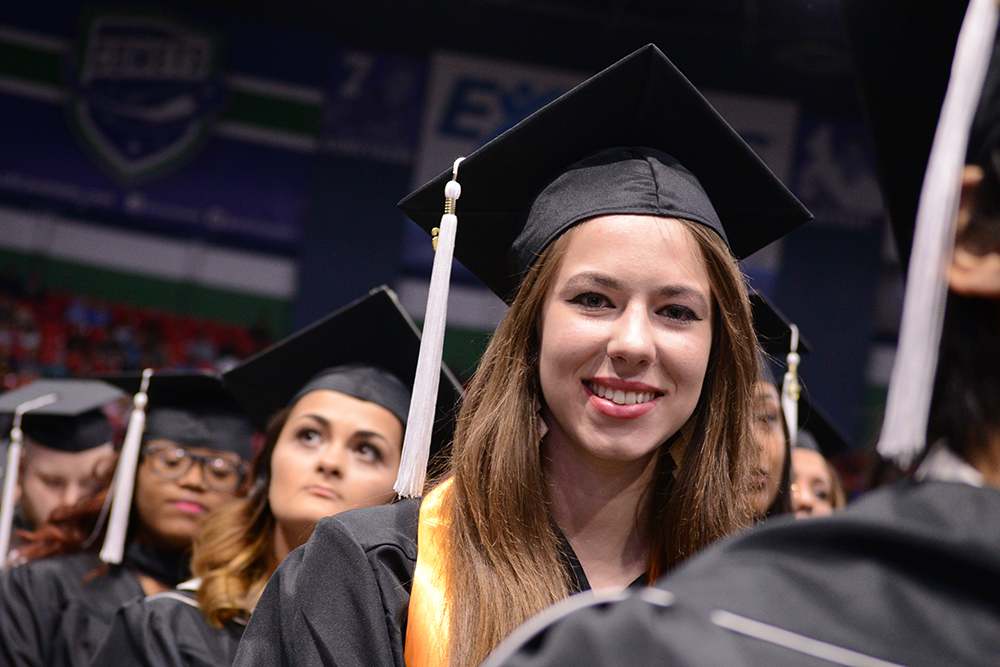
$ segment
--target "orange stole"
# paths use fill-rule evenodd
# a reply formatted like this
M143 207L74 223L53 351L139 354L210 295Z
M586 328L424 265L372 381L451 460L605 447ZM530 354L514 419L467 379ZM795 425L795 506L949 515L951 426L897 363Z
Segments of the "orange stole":
M407 667L443 667L447 666L449 637L447 546L448 507L447 502L452 481L448 479L424 498L420 506L417 538L418 552L409 601L404 651L404 659Z

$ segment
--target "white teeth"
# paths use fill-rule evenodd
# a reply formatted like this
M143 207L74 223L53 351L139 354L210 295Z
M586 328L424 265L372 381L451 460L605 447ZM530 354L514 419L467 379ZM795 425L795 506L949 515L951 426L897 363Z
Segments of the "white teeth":
M653 392L639 392L616 390L600 385L591 385L591 390L599 397L613 402L618 405L631 405L644 403L653 399L655 395Z

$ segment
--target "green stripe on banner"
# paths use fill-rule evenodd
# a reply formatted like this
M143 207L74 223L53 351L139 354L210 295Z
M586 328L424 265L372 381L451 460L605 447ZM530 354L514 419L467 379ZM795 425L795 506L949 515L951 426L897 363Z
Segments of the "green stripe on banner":
M444 361L463 383L472 377L492 335L492 331L475 331L448 326L446 332L442 356Z
M322 113L321 105L276 97L271 97L242 90L229 89L229 104L219 120L261 126L280 131L290 131L313 136L319 135Z
M40 84L60 85L60 54L8 42L0 41L0 76L16 78Z
M284 300L131 274L123 272L35 256L30 256L0 248L0 272L7 266L24 277L29 271L39 271L45 287L54 290L211 320L250 326L262 317L267 323L272 336L277 340L287 332L290 302Z

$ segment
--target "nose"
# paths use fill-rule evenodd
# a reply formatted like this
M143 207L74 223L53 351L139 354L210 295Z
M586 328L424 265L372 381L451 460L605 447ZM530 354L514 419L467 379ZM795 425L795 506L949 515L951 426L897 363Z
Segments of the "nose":
M207 486L205 480L203 462L195 460L185 474L177 480L178 485L190 489L201 491L207 490Z
M67 485L66 489L62 496L61 504L64 506L71 506L76 504L84 495L84 490L83 486L77 483L72 483Z
M811 514L814 506L814 497L811 491L805 485L792 483L792 492L793 510L797 512L802 511Z
M328 475L339 477L343 476L346 466L347 449L345 443L336 440L328 443L320 454L318 462L318 467L321 472Z
M614 321L611 330L607 346L607 353L612 359L630 366L636 366L652 362L655 356L655 348L653 340L652 324L646 307L639 303L630 303Z

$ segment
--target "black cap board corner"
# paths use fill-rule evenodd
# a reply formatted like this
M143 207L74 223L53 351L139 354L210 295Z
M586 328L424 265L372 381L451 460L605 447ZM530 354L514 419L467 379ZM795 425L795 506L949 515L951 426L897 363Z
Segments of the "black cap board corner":
M277 411L289 406L303 394L313 389L333 389L386 407L405 424L420 346L420 332L391 289L381 286L324 318L278 342L224 373L223 380L258 425L263 425ZM437 402L433 449L438 452L451 435L451 420L463 390L452 374L442 363Z
M801 432L807 432L812 436L821 454L828 459L836 457L849 451L850 446L845 436L821 407L810 399L807 392L803 390L798 401L800 437L796 441L797 446L808 446L810 441L801 439Z
M161 439L173 441L183 445L213 450L231 451L247 461L253 457L252 444L253 428L240 405L225 387L220 376L210 372L173 370L157 370L151 374L147 391L146 422L143 440ZM116 386L133 396L140 390L143 373L126 373L102 376L102 380Z
M735 257L741 260L810 219L811 215L656 46L649 44L579 85L468 156L459 166L458 179L463 192L457 202L458 229L454 256L501 298L510 299L520 280L520 274L544 248L570 225L597 215L634 213L686 218L709 226L726 239ZM444 201L444 185L453 176L450 169L399 202L400 209L428 232L439 225Z
M110 443L112 438L112 429L101 408L124 396L119 389L98 380L68 379L41 379L0 395L0 413L13 414L17 408L29 401L52 394L56 397L55 401L25 413L22 418L21 429L30 440L43 446L69 453L82 452Z
M760 292L752 290L749 295L755 329L760 345L769 356L785 364L786 356L790 351L792 335L791 321L772 301ZM800 355L809 353L812 347L800 332L797 351Z

